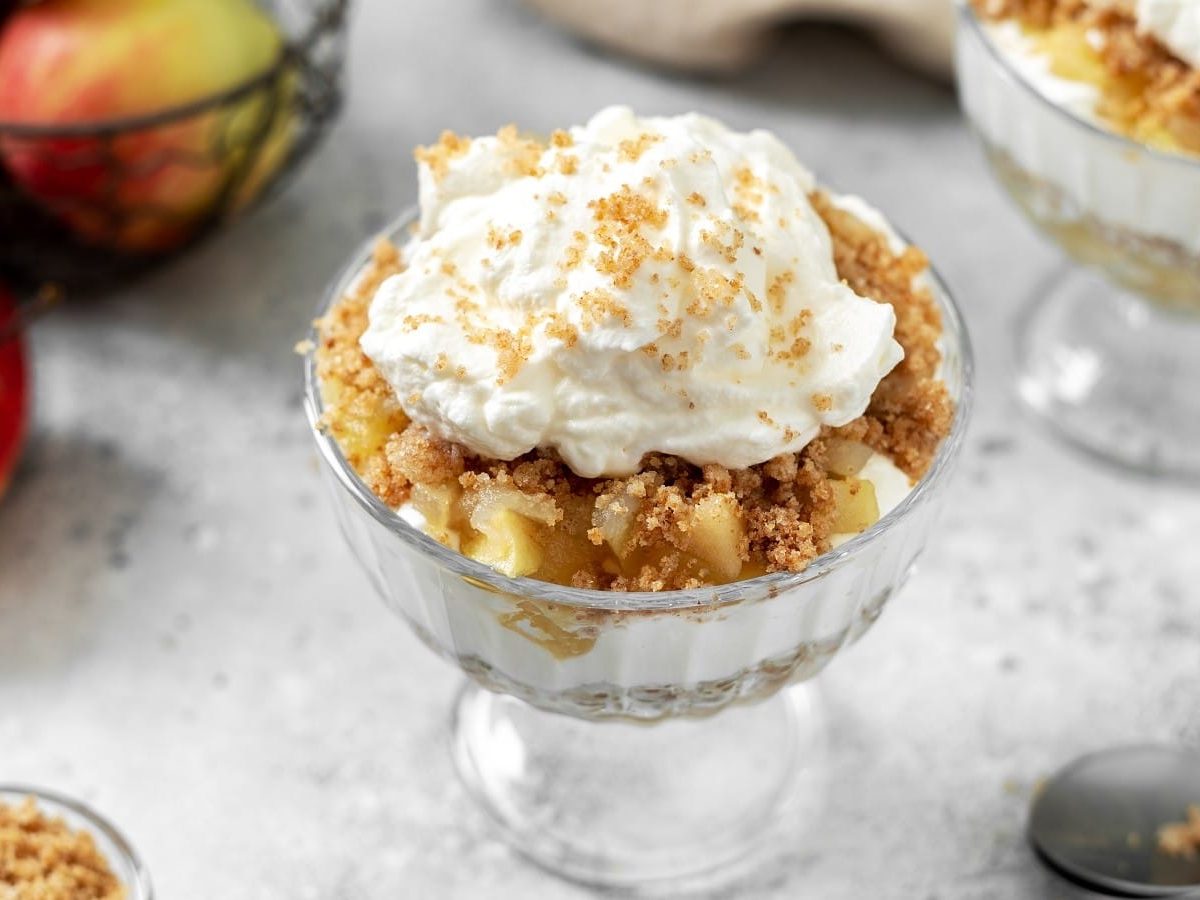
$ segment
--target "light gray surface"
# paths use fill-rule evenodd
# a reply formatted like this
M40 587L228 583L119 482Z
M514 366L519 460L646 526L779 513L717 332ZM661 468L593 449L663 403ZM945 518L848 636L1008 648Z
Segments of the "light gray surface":
M608 102L627 102L646 112L709 111L740 127L769 126L830 182L870 197L928 250L963 303L979 354L979 410L941 529L918 574L871 633L821 677L835 728L836 777L829 816L813 839L745 887L746 897L973 899L1051 897L1020 835L1032 786L1073 755L1114 742L1200 739L1200 553L1200 496L1095 469L1046 440L1018 412L1008 390L1008 321L1059 263L1000 198L957 114L951 93L877 59L869 45L828 30L799 34L759 70L732 82L677 81L596 56L503 2L374 2L356 10L350 107L330 144L284 197L169 268L105 301L58 311L36 330L38 425L18 482L0 509L0 779L39 782L95 802L134 837L167 900L440 897L576 897L584 894L529 867L496 841L451 776L444 740L447 707L459 679L378 605L337 535L299 408L299 366L291 351L323 286L360 238L415 198L411 146L448 127L475 134L514 120L534 130L578 121Z

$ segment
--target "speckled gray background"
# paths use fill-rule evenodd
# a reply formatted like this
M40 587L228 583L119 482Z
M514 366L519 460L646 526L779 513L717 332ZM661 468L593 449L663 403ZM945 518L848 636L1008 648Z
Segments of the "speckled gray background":
M1111 743L1150 739L1200 741L1200 495L1112 475L1051 444L1019 413L1009 392L1008 322L1060 263L1002 200L961 122L951 91L892 66L856 37L820 29L792 36L757 70L731 81L680 80L626 66L583 49L508 2L373 2L355 10L351 100L335 137L285 196L178 262L105 301L60 310L36 329L38 424L19 478L0 510L0 779L50 784L100 805L136 839L166 900L280 900L419 897L578 897L584 893L528 866L492 837L453 779L444 742L445 713L459 678L386 614L343 547L316 475L314 453L299 408L299 364L291 353L322 287L359 240L415 198L411 147L448 127L474 134L514 120L534 130L578 121L612 101L653 113L703 109L739 127L772 127L831 183L868 195L928 250L961 300L979 352L979 409L942 527L915 578L871 633L822 677L837 742L833 804L820 831L780 867L763 870L744 887L744 896L969 900L1056 897L1021 843L1022 822L1033 784L1075 754Z

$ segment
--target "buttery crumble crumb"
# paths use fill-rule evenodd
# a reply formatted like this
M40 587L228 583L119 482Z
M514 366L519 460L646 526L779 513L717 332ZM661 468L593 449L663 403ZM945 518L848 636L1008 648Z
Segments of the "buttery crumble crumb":
M663 135L648 132L644 132L635 139L629 139L621 141L618 146L619 155L622 161L629 162L636 162L650 146L663 140Z
M893 305L897 320L895 335L906 358L879 384L865 415L841 428L826 428L799 453L784 454L750 469L698 468L672 455L653 453L643 458L641 472L626 478L583 479L571 472L551 450L537 450L509 462L480 458L463 447L433 438L424 428L408 422L388 386L358 346L374 289L403 266L395 246L382 242L360 282L318 322L317 366L327 408L321 424L339 441L348 460L382 501L395 508L407 501L414 484L476 489L483 483L507 485L528 494L552 498L562 517L557 532L541 535L548 542L562 539L561 528L574 527L575 551L547 580L608 590L666 590L701 586L715 579L688 551L691 516L706 497L731 503L745 531L738 551L746 572L799 571L829 547L838 504L825 463L830 439L858 441L889 457L914 480L925 474L953 421L954 407L938 375L941 319L932 295L913 280L928 268L924 255L914 247L894 254L886 238L817 192L809 198L830 230L837 272L856 292ZM614 279L655 251L639 242L641 226L666 215L628 187L593 204L597 241L609 252ZM579 333L559 316L540 322L531 320L515 333L488 332L475 338L496 348L506 376L518 369L535 326L570 344ZM643 560L634 570L621 570L594 550L605 542L600 513L637 507L625 539L633 558ZM806 309L772 337L772 352L803 357L810 345L801 334L813 315ZM582 306L584 328L611 316L625 321L630 312L607 292L595 292ZM708 280L708 303L725 304L742 287L739 279ZM682 353L669 358L652 342L641 349L668 370L690 364ZM768 300L778 308L794 274L783 271L768 289ZM564 268L577 265L590 239L581 232ZM696 282L697 265L681 253L676 262ZM658 330L669 336L683 324L663 317ZM795 431L784 428L785 439L794 440ZM764 409L759 418L775 425ZM701 330L699 345L711 337ZM829 401L815 395L814 405Z
M627 308L622 304L610 293L604 290L593 290L584 293L576 300L581 313L581 322L585 330L589 330L612 318L619 319L625 327L632 327L633 319Z
M768 288L767 294L774 311L778 313L783 309L785 301L787 288L795 279L794 271L786 270L775 276Z
M417 162L427 165L430 169L435 179L440 181L448 171L451 160L466 153L472 143L470 138L460 136L451 131L447 130L442 132L437 143L429 146L421 146L416 148L414 155Z
M758 212L752 207L740 202L735 202L732 206L733 211L738 218L745 222L760 222L761 218Z
M489 225L486 239L489 246L496 250L501 250L506 247L515 246L521 242L523 235L521 229L513 229L506 232L499 229L493 225Z

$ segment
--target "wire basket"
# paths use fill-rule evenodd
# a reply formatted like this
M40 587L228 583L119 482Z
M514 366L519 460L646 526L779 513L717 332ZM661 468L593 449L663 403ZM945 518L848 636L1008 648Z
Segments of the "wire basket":
M348 0L261 0L285 34L285 46L277 63L268 71L225 92L153 114L87 125L39 125L0 123L0 280L25 295L48 284L70 291L90 289L118 282L183 248L272 194L311 152L325 134L340 108Z

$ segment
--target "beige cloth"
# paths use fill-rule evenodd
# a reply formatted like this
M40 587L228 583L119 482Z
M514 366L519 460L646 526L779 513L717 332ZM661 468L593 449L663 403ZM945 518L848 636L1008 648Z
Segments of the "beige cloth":
M869 29L902 60L926 71L949 77L952 65L953 15L952 0L525 0L531 6L559 24L595 42L651 63L695 71L730 71L751 63L763 50L775 26L807 18L853 23Z

